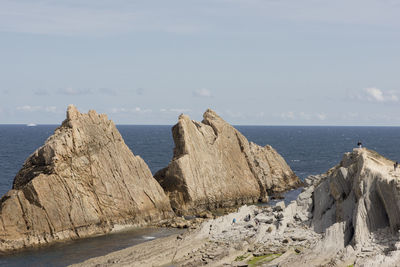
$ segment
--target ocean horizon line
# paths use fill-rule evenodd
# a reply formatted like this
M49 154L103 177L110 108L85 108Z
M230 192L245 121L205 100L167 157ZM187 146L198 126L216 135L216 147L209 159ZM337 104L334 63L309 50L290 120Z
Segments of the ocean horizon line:
M361 127L392 128L399 128L400 126L400 125L311 125L304 125L298 124L300 125L274 124L269 124L271 125L265 124L231 124L235 127L358 127L363 128ZM0 126L25 126L29 127L44 126L58 126L62 124L60 123L6 123L0 123ZM175 125L177 123L171 124L128 124L122 123L120 124L114 124L117 126L171 126L171 127Z

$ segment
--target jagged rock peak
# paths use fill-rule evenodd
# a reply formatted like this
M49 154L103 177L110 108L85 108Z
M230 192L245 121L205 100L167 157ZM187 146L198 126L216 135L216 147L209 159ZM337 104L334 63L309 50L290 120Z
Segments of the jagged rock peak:
M0 209L0 251L10 250L49 243L58 240L73 239L110 232L117 225L143 225L173 216L169 200L160 186L153 177L147 165L139 156L135 156L126 145L113 122L107 119L106 115L100 115L93 111L83 114L72 105L68 107L67 118L46 141L44 145L36 150L26 161L14 179L13 188L2 197Z
M203 115L204 120L208 120L209 119L213 120L217 119L219 120L223 120L216 112L211 109L207 109L205 113Z
M194 121L185 115L181 115L177 123L172 129L173 138L175 143L174 155L172 161L165 169L159 171L155 176L170 197L172 207L179 213L195 213L205 209L213 209L221 206L226 207L244 203L251 203L267 197L270 193L279 192L299 186L301 182L279 154L270 146L262 147L250 142L238 131L226 122L212 110L208 109L204 114L202 123Z
M68 104L67 113L67 120L69 120L69 121L77 119L81 114L78 110L75 105L71 104L69 106Z

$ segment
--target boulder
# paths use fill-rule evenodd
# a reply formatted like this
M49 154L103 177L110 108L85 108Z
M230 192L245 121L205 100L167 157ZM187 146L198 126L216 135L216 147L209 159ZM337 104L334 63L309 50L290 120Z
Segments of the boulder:
M255 202L259 200L267 199L270 194L280 192L300 186L301 182L284 160L271 146L262 147L248 141L242 134L211 110L207 110L204 114L202 122L193 121L187 116L182 114L179 118L178 122L172 129L175 146L173 158L169 165L154 175L169 196L172 208L179 214L190 214L197 213L203 210L210 210L222 207L226 207Z
M10 250L49 243L58 240L75 239L109 232L117 225L141 225L168 218L174 215L167 197L161 187L153 177L148 167L142 158L133 154L126 145L112 121L108 120L106 115L99 115L94 110L82 115L73 105L68 107L67 118L46 141L44 145L35 151L26 161L14 179L13 188L0 199L0 251Z
M282 211L285 209L285 202L283 201L281 201L277 203L276 204L273 208L274 211L279 211L277 212Z

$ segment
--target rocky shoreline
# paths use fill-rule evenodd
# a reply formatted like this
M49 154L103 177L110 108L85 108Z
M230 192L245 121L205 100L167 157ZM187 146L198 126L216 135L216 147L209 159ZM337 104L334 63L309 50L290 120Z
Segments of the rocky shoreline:
M325 174L307 177L306 184L298 198L285 206L284 202L279 202L273 207L242 206L237 212L203 222L198 228L190 230L186 234L156 240L97 258L91 259L75 266L258 266L399 266L400 258L400 238L395 219L390 219L394 210L386 210L384 197L397 198L392 191L386 191L382 197L377 198L383 191L379 192L384 184L391 184L391 188L397 192L400 184L400 175L393 171L393 163L373 151L365 149L356 149L352 152L345 154L341 162ZM364 208L368 209L371 207L387 214L385 218L374 212L363 213ZM375 219L381 221L380 227L374 227L373 223ZM389 204L396 206L398 202ZM365 201L368 197L372 202ZM347 212L353 215L345 216Z
M371 150L358 148L344 154L342 161L323 175L311 176L304 180L305 185L298 197L285 205L284 201L277 202L274 207L250 206L245 205L236 210L237 206L269 200L273 196L303 184L279 154L270 146L261 147L248 141L245 137L211 110L206 111L202 122L194 121L182 114L172 130L175 144L174 155L169 165L153 177L146 163L129 150L115 126L106 116L90 111L86 114L81 113L73 106L69 106L66 119L49 139L28 158L14 180L13 187L0 201L0 251L10 251L28 247L41 246L56 242L104 234L131 226L154 225L189 229L185 234L152 241L101 257L88 260L76 266L161 266L165 265L190 266L208 265L213 266L377 266L397 266L400 261L400 174L393 169L394 162ZM226 215L219 216L218 210L229 211Z
M180 116L178 122L172 129L175 145L173 158L170 164L153 177L148 166L140 156L135 156L125 143L114 123L104 114L99 114L92 110L87 113L80 113L75 106L70 105L64 121L46 141L45 144L28 157L14 179L13 188L0 199L0 252L14 251L25 248L42 246L56 242L105 234L126 227L152 225L156 224L165 226L188 227L186 220L179 219L181 215L209 218L208 212L220 209L227 209L243 204L266 200L272 195L298 186L302 183L279 154L270 146L261 147L248 141L245 137L211 110L205 111L202 122L191 121L185 114Z

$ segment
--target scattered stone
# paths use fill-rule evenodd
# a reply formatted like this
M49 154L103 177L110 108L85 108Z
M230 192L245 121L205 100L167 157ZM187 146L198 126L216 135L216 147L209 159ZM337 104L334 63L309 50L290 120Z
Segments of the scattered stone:
M285 202L283 201L281 201L277 203L273 208L273 210L279 212L283 211L283 210L285 207Z
M234 262L233 262L231 266L236 267L247 267L248 265L249 264L244 261L236 261Z
M212 213L209 211L203 211L199 213L198 216L198 217L206 219L210 219L214 217Z
M276 214L276 216L275 216L277 220L282 220L284 218L284 214L280 212L281 213Z

